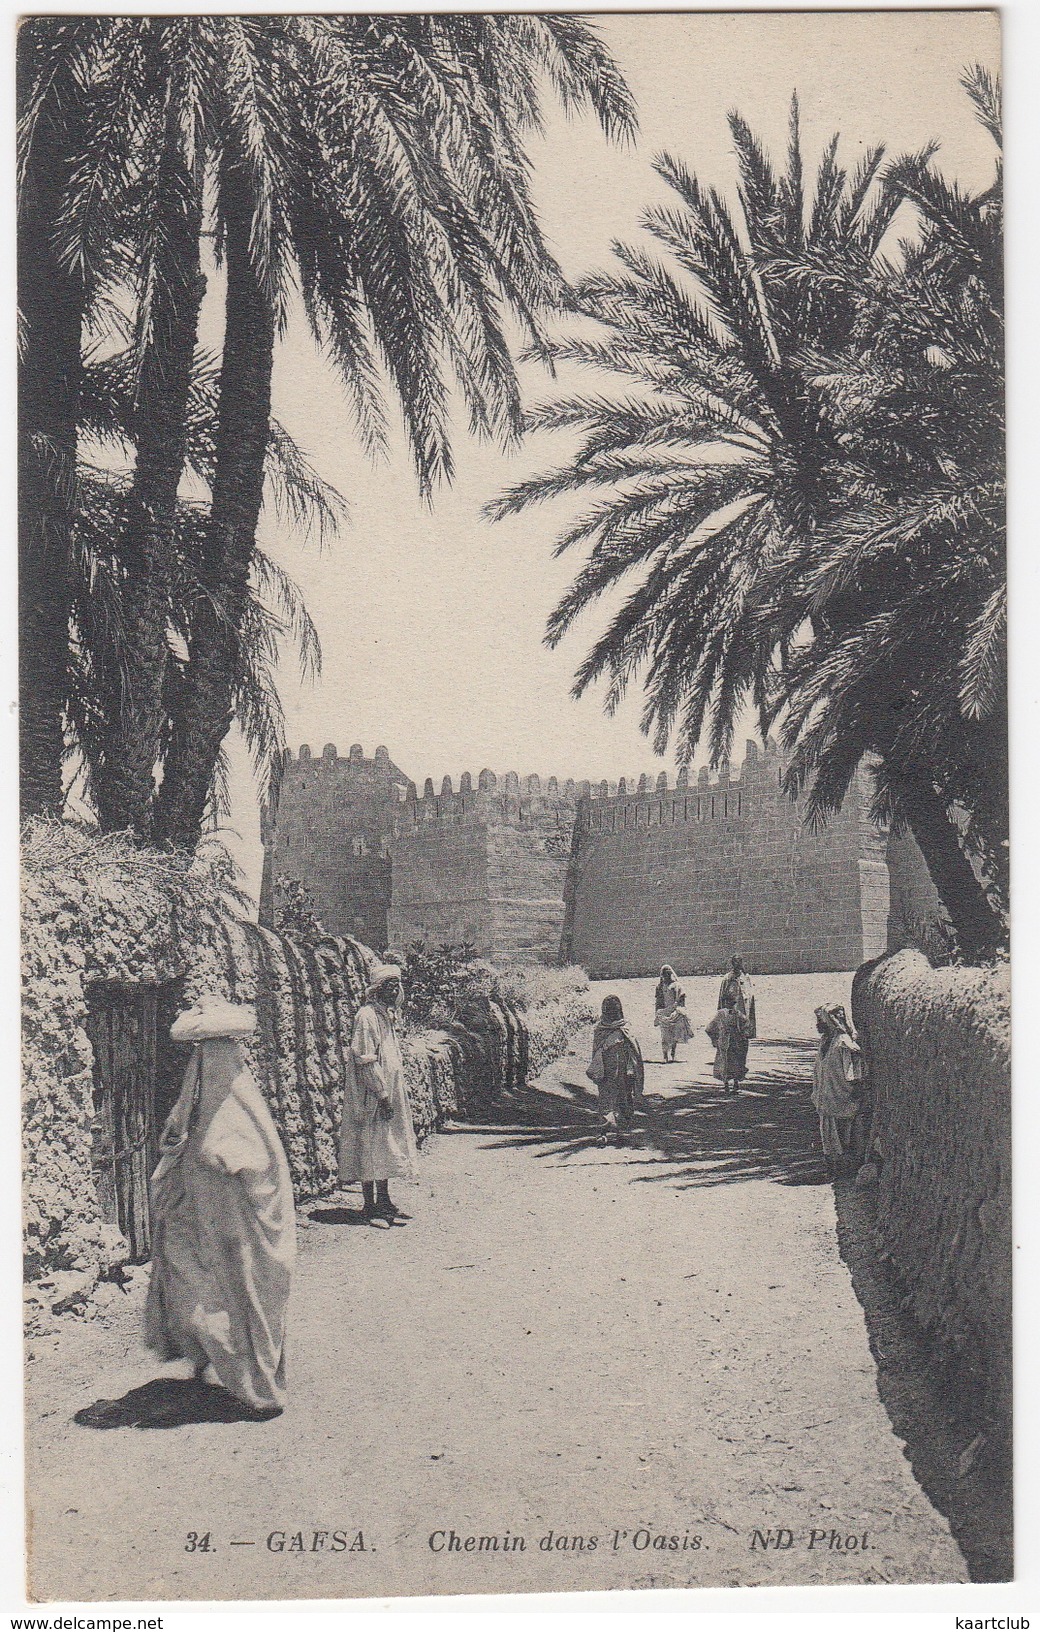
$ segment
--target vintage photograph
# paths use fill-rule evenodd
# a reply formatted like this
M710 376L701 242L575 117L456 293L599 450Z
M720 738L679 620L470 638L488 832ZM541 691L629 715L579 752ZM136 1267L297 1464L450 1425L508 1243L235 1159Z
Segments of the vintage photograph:
M988 10L23 16L17 30L18 505L27 1597L36 1602L308 1600L639 1589L1005 1582L1012 1579L1011 1140L1002 148L999 15Z

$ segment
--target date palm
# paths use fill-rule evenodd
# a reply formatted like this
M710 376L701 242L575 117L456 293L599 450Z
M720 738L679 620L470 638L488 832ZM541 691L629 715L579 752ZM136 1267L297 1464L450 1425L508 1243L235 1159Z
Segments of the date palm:
M807 791L810 820L838 807L865 753L880 759L878 812L910 822L968 952L991 951L1002 927L964 852L952 803L972 791L964 735L947 720L942 745L920 759L938 703L927 616L954 622L960 614L943 591L956 570L942 551L924 490L944 459L953 486L960 476L950 414L963 381L937 365L938 316L919 301L945 227L926 227L898 273L888 261L886 237L900 203L937 183L928 153L890 167L882 184L883 151L875 148L851 176L839 163L835 137L806 189L795 102L785 171L778 175L743 119L730 119L740 170L739 215L672 158L657 161L681 206L645 212L644 227L671 255L666 263L641 247L615 246L623 271L587 278L575 292L575 311L597 325L555 343L552 354L593 367L611 385L533 410L532 426L582 426L586 439L572 464L514 487L492 510L501 515L556 493L603 489L605 495L564 534L557 548L586 547L587 561L550 620L546 639L555 645L585 609L634 573L637 583L577 671L576 693L603 677L611 710L638 674L645 682L644 726L661 752L676 733L680 759L688 763L704 733L714 764L728 756L736 719L752 701L764 732L779 719L793 757L788 787ZM919 526L885 535L885 506L916 505ZM926 411L925 383L947 403L945 424ZM955 603L981 609L978 572ZM909 331L900 357L890 327L900 312ZM948 302L962 274L945 261ZM632 381L628 395L616 390L618 373ZM910 571L900 553L909 541L915 565Z
M132 480L81 464L79 475L80 507L73 536L71 643L65 711L79 764L82 789L99 811L104 809L99 787L108 778L110 758L122 747L110 702L122 684L130 641L127 629L136 615L134 577L113 544L126 534L126 513L132 502ZM236 717L258 772L267 770L284 750L284 718L274 680L285 640L295 644L303 677L318 673L321 659L319 640L296 583L259 548L254 553L234 684ZM197 562L209 514L205 502L178 500L166 569L170 600L163 610L164 635L170 650L164 670L160 756L179 705L177 693L183 682L186 652L207 592L197 578ZM221 758L211 783L208 815L216 822L227 810L225 769ZM293 492L290 504L299 508L301 496Z
M80 436L111 461L105 470L81 460L72 567L72 643L67 714L71 747L81 758L86 788L104 826L106 787L111 785L110 761L123 749L117 698L124 689L133 651L129 630L138 613L136 562L123 553L128 535L127 514L134 502L134 475L127 469L135 453L137 360L129 350L90 364L84 369L80 403ZM259 772L284 748L282 711L273 680L279 647L286 635L296 641L304 674L317 672L321 663L317 635L296 586L259 547L254 553L235 692L236 715ZM159 758L163 759L203 592L197 573L209 510L206 501L178 499L164 570L169 595L160 620L165 649ZM340 495L322 480L282 425L271 419L265 463L265 493L283 526L323 541L336 534L347 512ZM183 439L185 467L197 488L211 484L216 451L219 361L198 353L188 396Z
M400 404L424 492L451 475L451 384L461 387L474 430L502 438L517 433L519 406L505 323L515 318L537 335L538 313L559 298L560 281L531 207L522 136L537 124L547 87L569 106L591 105L611 135L632 128L629 93L590 27L571 18L510 17L218 17L84 20L73 37L46 18L37 21L22 117L23 147L32 154L44 125L39 115L54 73L73 71L87 86L92 116L77 136L49 231L58 261L98 284L130 282L136 294L140 361L138 459L127 517L141 574L132 640L143 657L126 692L126 736L139 732L113 800L141 830L186 843L196 836L217 754L230 720L237 628L246 607L251 555L262 496L274 350L289 292L299 285L315 333L338 360L355 398L360 432L373 448L383 441L387 387ZM204 198L213 200L216 243L226 274L225 333L212 501L198 569L224 614L196 631L160 796L150 803L165 644L160 626L169 585L164 576L183 458L183 424L200 298L198 239Z
M353 394L360 433L373 449L384 443L387 385L400 406L423 493L451 476L450 389L453 377L467 402L472 431L505 439L519 431L520 405L505 329L508 314L538 336L539 313L559 300L561 284L532 209L521 137L537 123L546 83L569 105L591 104L608 132L626 131L633 123L630 99L609 57L585 23L562 17L424 16L225 20L240 59L250 64L233 89L248 104L247 139L225 139L218 161L218 230L228 281L217 459L202 575L226 609L224 621L202 619L190 652L183 711L173 737L157 802L158 832L176 844L191 843L197 835L213 765L232 717L238 631L258 515L275 343L289 287L298 280L314 332L338 360Z
M17 69L19 115L35 114L35 141L19 153L17 277L19 308L18 408L19 648L21 781L23 807L27 814L61 809L64 747L63 711L68 650L71 539L76 505L77 418L82 366L81 335L86 294L81 269L63 263L54 244L53 225L74 174L86 113L87 94L83 75L75 70L73 46L82 25L73 19L52 19L50 26L68 52L53 63L45 62L44 41L37 20L29 19L20 27Z
M800 645L777 690L785 738L793 750L791 786L810 785L810 815L828 811L841 799L860 755L879 754L877 814L912 825L967 956L985 956L1001 937L1001 912L1007 905L1007 733L1006 718L1002 220L999 160L994 184L975 199L947 183L926 154L906 157L889 169L885 183L895 196L912 201L922 225L916 242L904 246L902 264L886 271L878 299L864 303L851 354L826 363L817 379L849 460L851 500L787 564L797 614L812 618L813 639ZM964 81L985 126L1000 144L999 93L987 75L976 68ZM967 853L987 888L972 890L966 877Z

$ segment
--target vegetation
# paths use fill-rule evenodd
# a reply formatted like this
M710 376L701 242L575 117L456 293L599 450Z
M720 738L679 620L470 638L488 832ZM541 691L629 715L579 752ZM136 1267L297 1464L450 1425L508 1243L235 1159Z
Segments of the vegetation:
M645 679L644 727L662 753L674 735L685 765L705 732L713 766L728 758L736 721L753 704L764 734L776 724L789 751L788 791L805 794L811 822L839 807L863 758L875 764L875 816L912 828L968 958L990 956L1005 934L1007 812L1000 163L987 190L971 197L941 177L930 151L886 164L883 147L867 152L853 173L840 164L837 135L807 182L795 99L785 168L778 172L742 117L729 120L741 176L737 210L669 155L656 161L677 202L642 216L651 244L614 245L620 268L582 279L570 302L577 322L548 348L551 357L593 370L603 388L555 399L528 413L530 428L582 428L583 444L572 462L513 488L491 508L499 516L569 491L602 494L559 539L558 552L582 546L588 558L550 620L546 639L553 646L598 598L635 574L638 581L578 669L575 694L603 678L611 711L637 675ZM1000 146L999 92L982 69L964 79L981 121ZM914 237L895 242L895 220L915 214Z
M611 137L633 128L632 103L614 65L587 24L565 16L498 15L28 18L19 31L20 521L24 802L27 813L61 810L63 763L70 749L85 755L101 824L190 848L211 806L224 738L236 713L262 755L280 727L269 684L276 612L257 603L266 578L289 621L303 619L296 596L256 555L256 533L274 446L292 462L302 509L336 507L271 422L271 370L294 290L299 289L314 338L337 361L354 402L358 434L374 453L383 447L388 414L401 410L423 493L452 476L450 421L453 387L463 394L473 432L506 441L520 430L519 398L506 330L514 323L538 342L544 313L560 303L563 285L531 206L523 138L537 126L547 89L570 108L590 107ZM131 383L121 430L133 448L133 472L104 505L105 536L99 541L76 453L92 399L86 365L89 348ZM197 353L204 237L210 237L224 276L224 339L218 368ZM212 409L203 503L185 512L181 489L186 472L200 472L191 447L200 390ZM86 606L102 583L104 616Z
M410 1029L419 1030L436 1027L458 1020L461 1007L472 997L492 995L496 977L493 967L478 958L474 947L470 943L444 944L432 949L419 940L406 949L402 967L405 1018Z
M490 998L506 1004L522 1018L527 1033L527 1072L533 1078L567 1051L581 1031L594 1023L598 1010L590 995L587 973L578 966L563 968L528 966L497 969L477 957L472 944L444 945L432 949L417 941L408 948L404 960L405 1022L412 1033L444 1027L457 1028L472 1017L472 999Z
M276 931L281 934L291 935L308 943L324 938L327 932L322 921L315 911L315 905L311 891L300 880L281 876L277 881L279 904L275 925Z

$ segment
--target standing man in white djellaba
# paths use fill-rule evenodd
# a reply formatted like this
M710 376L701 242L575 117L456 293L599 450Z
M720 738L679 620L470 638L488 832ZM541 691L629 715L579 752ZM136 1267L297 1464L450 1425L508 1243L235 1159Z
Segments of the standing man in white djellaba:
M406 1224L409 1216L396 1207L389 1196L390 1179L417 1179L417 1150L410 1105L407 1097L398 1029L398 1010L402 994L401 969L394 964L377 965L371 976L366 1002L357 1012L347 1059L346 1084L339 1147L339 1180L342 1185L362 1183L364 1219L377 1228Z
M264 1418L279 1415L286 1402L285 1357L286 1313L296 1252L294 1200L288 1164L273 1119L249 1069L241 1040L255 1029L254 1010L208 995L177 1017L171 1029L172 1040L194 1043L179 1098L162 1132L160 1160L150 1183L154 1223L152 1269L145 1315L146 1341L164 1359L191 1359L200 1385L209 1366L222 1386L240 1402L243 1415Z

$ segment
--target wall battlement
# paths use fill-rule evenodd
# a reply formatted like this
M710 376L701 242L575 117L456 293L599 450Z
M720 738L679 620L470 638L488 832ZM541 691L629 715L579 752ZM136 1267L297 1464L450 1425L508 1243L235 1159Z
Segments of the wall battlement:
M379 949L387 944L392 873L391 858L395 810L409 783L403 772L391 760L386 746L378 745L372 758L366 758L361 744L353 744L344 759L332 742L316 757L305 743L295 757L287 748L271 787L262 822L265 855L261 902L261 923L275 924L282 899L279 879L301 880L311 892L319 915L331 934L352 937Z
M911 840L892 840L869 821L869 771L861 770L842 810L816 832L806 827L801 808L782 790L786 761L772 739L761 746L748 740L740 765L596 781L485 770L415 785L379 746L370 759L356 743L344 759L331 743L316 757L307 745L285 754L265 822L265 898L268 923L278 906L277 878L298 878L309 887L327 929L377 946L466 941L499 962L579 961L597 975L646 974L668 961L685 970L721 967L737 949L760 971L848 969L886 948L890 910L922 895L927 875Z

